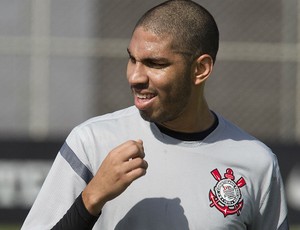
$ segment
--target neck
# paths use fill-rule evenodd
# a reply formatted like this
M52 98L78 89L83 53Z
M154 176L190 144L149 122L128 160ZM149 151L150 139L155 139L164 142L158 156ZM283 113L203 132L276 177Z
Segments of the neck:
M216 114L214 114L215 120L212 126L206 130L200 132L190 133L173 131L161 126L157 124L156 125L160 131L162 133L169 136L182 141L202 141L216 129L219 123L218 118Z
M200 132L206 130L212 126L215 120L215 118L212 112L210 111L208 106L205 100L202 101L202 102L197 105L199 106L194 107L192 111L190 112L186 112L184 116L180 116L176 119L171 121L164 122L159 124L160 125L174 131L186 133L193 133Z

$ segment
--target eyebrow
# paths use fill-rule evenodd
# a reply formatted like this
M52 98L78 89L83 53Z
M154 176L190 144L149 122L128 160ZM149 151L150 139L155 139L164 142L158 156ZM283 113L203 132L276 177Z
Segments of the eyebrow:
M171 61L167 58L161 57L145 57L147 58L143 58L143 59L139 61L144 62L150 61L163 62L169 62ZM127 49L127 53L128 51L129 56L135 58L134 55L132 55L128 47Z

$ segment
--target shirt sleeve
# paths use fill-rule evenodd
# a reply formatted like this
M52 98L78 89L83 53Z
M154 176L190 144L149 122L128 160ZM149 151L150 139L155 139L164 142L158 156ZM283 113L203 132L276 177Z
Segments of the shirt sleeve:
M25 220L21 229L24 230L31 230L50 229L57 224L68 211L73 204L75 205L74 211L80 200L76 202L75 201L79 196L89 181L93 176L87 155L87 152L81 137L75 129L70 134L57 155L38 195ZM68 214L71 218L73 213L72 209ZM78 215L83 213L79 212Z
M281 175L276 157L274 155L274 160L270 170L271 174L269 182L261 186L267 186L267 192L262 196L260 204L259 213L255 221L253 229L257 229L284 230L288 230L289 228L287 217L287 209L285 193Z
M91 230L98 219L100 215L99 213L99 216L94 216L89 213L85 207L82 198L81 193L77 198L74 203L63 217L51 230Z

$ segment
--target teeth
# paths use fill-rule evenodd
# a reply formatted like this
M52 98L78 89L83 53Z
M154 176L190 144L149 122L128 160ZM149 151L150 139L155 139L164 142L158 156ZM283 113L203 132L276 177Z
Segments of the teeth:
M153 95L151 94L142 94L136 93L136 96L140 99L149 99L153 97Z

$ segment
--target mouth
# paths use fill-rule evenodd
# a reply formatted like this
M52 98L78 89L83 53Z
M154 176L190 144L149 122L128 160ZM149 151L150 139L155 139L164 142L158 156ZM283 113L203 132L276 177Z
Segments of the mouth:
M150 99L154 97L155 97L155 95L150 93L143 94L141 93L136 92L134 93L137 98L140 99Z
M152 106L157 95L153 93L145 92L146 93L138 92L134 91L134 98L135 106L140 110L144 110L148 109Z

